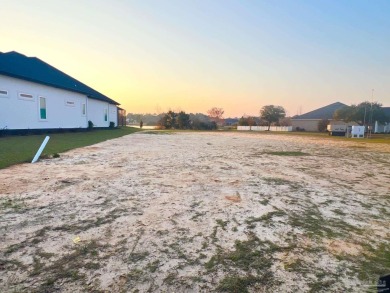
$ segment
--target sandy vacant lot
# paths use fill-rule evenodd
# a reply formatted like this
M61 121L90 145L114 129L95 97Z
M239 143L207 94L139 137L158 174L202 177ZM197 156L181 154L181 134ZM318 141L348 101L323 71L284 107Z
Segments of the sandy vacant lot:
M378 275L390 273L390 145L360 143L356 141L332 140L300 136L244 133L190 132L167 134L151 132L139 133L61 154L61 158L16 166L0 171L0 292L206 292L215 291L238 292L361 292L372 289Z

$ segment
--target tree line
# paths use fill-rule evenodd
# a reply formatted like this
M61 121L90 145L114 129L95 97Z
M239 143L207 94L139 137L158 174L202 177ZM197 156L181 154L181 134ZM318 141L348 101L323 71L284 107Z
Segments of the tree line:
M382 123L390 121L390 117L386 114L382 107L382 104L377 102L370 102L366 101L359 104L353 104L350 106L346 106L342 108L335 111L333 119L338 120L342 120L346 122L355 122L361 125L365 125L367 124L371 125L376 121Z
M161 129L182 129L205 130L212 130L217 129L217 123L211 119L209 119L213 117L197 117L193 115L188 114L183 111L177 113L171 110L164 114L157 123L157 127Z
M238 124L240 126L268 126L269 131L271 124L276 124L280 126L288 126L292 124L289 118L286 118L286 113L285 109L281 106L271 105L267 105L262 107L260 111L260 117L248 116L243 116L239 119Z
M156 125L162 129L188 129L211 130L224 125L224 111L222 108L214 107L207 111L207 115L199 113L193 114L188 114L184 111L180 111L176 112L171 110L167 112L158 115L148 114L143 115L133 114L128 115L129 120L138 122L142 120L145 125ZM375 120L382 123L390 121L390 117L383 111L381 104L377 102L371 103L366 101L356 105L346 106L334 112L333 120L342 120L346 122L353 121L361 125L371 125ZM291 122L290 118L286 116L286 111L282 106L272 105L266 105L260 109L259 117L251 116L243 116L237 120L237 125L242 126L268 126L269 130L271 125L284 126L290 126ZM318 131L325 131L329 121L325 119L318 122Z

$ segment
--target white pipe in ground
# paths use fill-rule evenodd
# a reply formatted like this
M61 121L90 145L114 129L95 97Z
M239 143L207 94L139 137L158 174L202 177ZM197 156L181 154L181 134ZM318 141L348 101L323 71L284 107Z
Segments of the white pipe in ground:
M40 147L33 159L31 163L35 163L39 158L46 145L50 138L51 137L47 136L46 137Z

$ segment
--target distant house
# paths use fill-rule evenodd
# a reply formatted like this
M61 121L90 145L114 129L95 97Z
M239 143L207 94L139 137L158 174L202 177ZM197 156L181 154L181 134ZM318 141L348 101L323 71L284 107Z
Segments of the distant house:
M333 120L333 116L335 111L342 108L348 106L340 102L337 102L309 112L304 114L295 116L291 118L291 123L293 127L293 131L299 130L312 131L318 131L318 124L320 121L325 119L331 121Z
M225 118L224 120L224 124L227 126L237 125L239 119L237 118Z
M0 129L16 130L23 129L64 129L87 128L89 120L97 127L109 127L111 121L118 126L118 103L113 100L39 59L34 57L28 57L16 52L0 53Z
M381 123L377 121L375 121L374 128L374 132L377 133L390 133L390 107L382 107L383 110L385 114L388 118L388 121L384 123Z

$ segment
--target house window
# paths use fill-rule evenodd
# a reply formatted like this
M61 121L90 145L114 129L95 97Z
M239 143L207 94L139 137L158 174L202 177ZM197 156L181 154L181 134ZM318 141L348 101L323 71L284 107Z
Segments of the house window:
M71 100L66 100L65 103L66 106L73 107L75 106L75 102Z
M47 118L47 113L46 102L46 98L42 97L40 97L39 100L39 109L40 113L39 113L41 121L42 120L46 120Z
M4 90L0 90L0 97L8 97L8 91Z
M25 100L32 100L30 101L34 100L33 95L24 93L19 93L19 98Z
M86 114L86 104L84 103L82 103L82 116L85 116Z
M104 121L108 121L108 110L106 109L104 109Z

